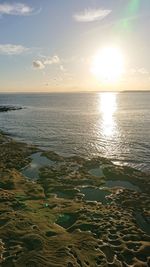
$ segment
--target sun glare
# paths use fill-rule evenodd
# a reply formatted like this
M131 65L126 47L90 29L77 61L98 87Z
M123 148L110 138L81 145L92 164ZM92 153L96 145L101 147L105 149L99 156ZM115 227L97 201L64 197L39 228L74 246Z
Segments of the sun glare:
M107 93L102 93L98 96L100 96L99 103L99 108L102 115L102 130L104 135L109 137L112 136L116 129L115 124L115 122L114 115L117 110L117 95L116 93L106 92Z
M93 74L100 82L105 83L115 83L119 82L121 78L124 71L124 59L123 54L120 48L114 47L106 47L98 52L93 58L92 66L91 71Z

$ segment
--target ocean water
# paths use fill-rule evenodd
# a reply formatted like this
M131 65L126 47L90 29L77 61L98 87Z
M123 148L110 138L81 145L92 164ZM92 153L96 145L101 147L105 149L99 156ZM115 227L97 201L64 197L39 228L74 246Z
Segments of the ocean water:
M50 149L67 156L74 155L78 155L90 158L97 155L109 158L117 164L129 165L145 171L150 171L150 92L100 93L60 93L38 94L0 94L0 105L6 104L24 106L22 110L0 113L0 129L11 134L14 138L37 145L45 149Z

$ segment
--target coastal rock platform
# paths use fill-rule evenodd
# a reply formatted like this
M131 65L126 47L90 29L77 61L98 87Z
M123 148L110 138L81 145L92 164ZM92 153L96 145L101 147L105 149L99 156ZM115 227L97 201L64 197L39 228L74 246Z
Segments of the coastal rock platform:
M127 267L131 266L136 267L141 267L150 266L150 199L149 195L150 189L150 175L128 167L118 166L114 165L110 160L100 157L94 158L89 160L76 156L67 158L59 155L51 151L42 151L36 147L15 141L0 132L0 266L5 267L92 267L100 266L105 267ZM32 168L34 168L34 174L36 175L38 169L38 176L33 178ZM31 163L34 157L34 164ZM37 165L41 162L40 166Z

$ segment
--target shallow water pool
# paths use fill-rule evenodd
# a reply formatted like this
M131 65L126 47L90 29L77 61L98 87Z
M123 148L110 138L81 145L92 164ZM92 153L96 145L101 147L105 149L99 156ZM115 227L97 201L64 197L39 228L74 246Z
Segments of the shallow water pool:
M113 180L109 180L105 182L105 186L110 188L115 187L119 187L128 189L133 190L139 192L141 192L140 188L138 186L134 185L130 182L128 181Z
M103 171L101 167L97 167L99 168L95 168L91 169L88 171L89 173L90 174L97 177L104 177L104 175Z
M42 152L38 152L36 153L35 153L30 156L31 162L28 166L27 166L21 171L23 175L31 179L38 179L39 177L39 170L41 167L50 166L51 166L55 163L47 158L48 157L42 156Z
M110 202L110 200L106 198L111 194L109 191L105 190L102 188L86 187L84 187L80 189L80 192L85 195L84 196L83 199L85 200L92 201L103 202L101 203L106 204Z

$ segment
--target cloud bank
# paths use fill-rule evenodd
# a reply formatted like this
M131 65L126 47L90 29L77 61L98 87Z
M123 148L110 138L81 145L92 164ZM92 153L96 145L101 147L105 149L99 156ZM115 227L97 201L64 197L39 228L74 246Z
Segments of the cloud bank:
M74 14L73 17L75 21L80 22L91 22L101 20L105 18L107 16L112 12L111 10L103 9L87 9L79 13Z
M33 12L33 8L32 8L26 4L20 3L9 3L3 2L5 3L0 4L0 15L17 15L22 16L29 15Z
M0 44L0 54L3 55L19 55L29 50L29 49L21 45L5 44Z

